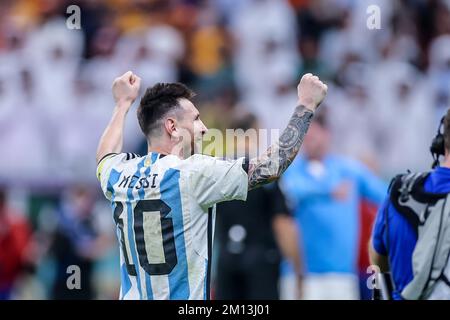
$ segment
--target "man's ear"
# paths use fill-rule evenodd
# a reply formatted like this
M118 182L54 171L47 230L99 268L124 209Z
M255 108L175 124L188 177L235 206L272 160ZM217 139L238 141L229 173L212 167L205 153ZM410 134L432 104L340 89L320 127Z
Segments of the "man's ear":
M175 119L171 117L167 117L164 123L166 132L168 133L171 138L173 137L177 137L178 135L178 134L176 126L176 119Z

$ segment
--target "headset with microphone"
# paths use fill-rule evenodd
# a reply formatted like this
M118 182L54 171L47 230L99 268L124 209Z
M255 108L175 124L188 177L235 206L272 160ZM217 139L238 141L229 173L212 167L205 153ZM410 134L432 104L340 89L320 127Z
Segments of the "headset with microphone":
M433 157L434 161L432 167L433 168L434 168L439 165L439 156L443 156L445 155L445 151L444 134L441 129L444 124L445 115L441 119L436 136L433 139L430 147L430 151Z

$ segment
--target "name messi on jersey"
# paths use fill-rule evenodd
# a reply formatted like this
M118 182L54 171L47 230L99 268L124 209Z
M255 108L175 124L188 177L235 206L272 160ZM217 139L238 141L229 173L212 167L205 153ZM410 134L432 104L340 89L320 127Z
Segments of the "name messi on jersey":
M154 174L145 177L141 177L134 175L123 176L122 180L121 181L118 186L120 188L136 189L136 190L149 188L156 188L156 180L158 176L158 174ZM148 181L151 180L151 183Z

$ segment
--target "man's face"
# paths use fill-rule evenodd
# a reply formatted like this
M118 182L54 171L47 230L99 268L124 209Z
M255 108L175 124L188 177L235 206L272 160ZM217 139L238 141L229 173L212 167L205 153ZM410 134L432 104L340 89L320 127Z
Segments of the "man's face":
M201 152L202 137L208 130L202 121L201 121L199 112L192 102L187 99L183 98L179 100L180 109L177 112L177 122L176 126L179 133L182 136L181 147L183 147L184 152L183 153L187 156L197 153Z

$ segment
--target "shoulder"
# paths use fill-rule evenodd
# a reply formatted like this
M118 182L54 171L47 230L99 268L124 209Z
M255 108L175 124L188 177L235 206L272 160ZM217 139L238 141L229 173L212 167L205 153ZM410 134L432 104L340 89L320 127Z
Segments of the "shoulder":
M394 177L392 179L389 186L389 192L393 198L393 196L397 197L411 195L415 197L417 196L417 193L423 193L423 187L425 182L431 173L427 172L423 172L413 173L410 172L398 174Z
M184 159L182 159L174 155L169 155L160 160L164 165L172 167L174 169L191 171L194 170L199 170L203 166L207 165L214 161L213 157L197 154L196 154Z
M220 160L220 158L213 157L213 156L199 154L195 154L181 161L183 161L189 163L193 163L210 162Z
M195 154L185 159L180 159L179 157L171 155L167 156L160 160L162 165L185 173L189 175L199 175L209 177L220 175L236 174L242 171L242 173L246 173L247 162L245 158L232 159L228 159L217 157L208 156L208 155Z
M99 180L102 174L108 172L112 169L120 170L120 168L130 165L142 160L144 158L134 153L111 153L106 155L98 162L96 174Z
M138 158L142 157L141 156L135 153L108 153L99 160L97 165L99 166L99 165L108 160L110 160L114 159L118 161L127 161L132 160Z
M105 165L109 164L109 166L116 166L120 164L123 164L138 161L138 160L144 158L139 155L135 153L110 153L101 158L97 165L97 167L98 171L102 169Z
M195 154L186 159L180 160L178 164L180 166L197 169L206 169L209 167L215 167L228 166L233 165L238 163L240 164L244 163L245 159L246 158L230 159L225 158L209 156L207 155Z

